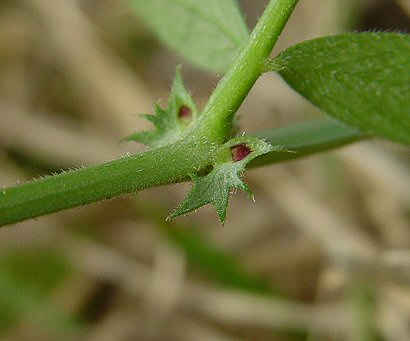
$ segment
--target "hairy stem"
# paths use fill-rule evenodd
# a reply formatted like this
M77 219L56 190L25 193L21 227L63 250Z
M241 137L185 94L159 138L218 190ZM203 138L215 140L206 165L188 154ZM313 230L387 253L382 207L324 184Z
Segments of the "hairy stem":
M23 184L0 191L0 226L5 225L69 208L78 206L159 185L174 182L207 165L213 154L213 150L207 148L198 153L197 148L188 143L165 146L135 155L127 156L105 163L34 180Z
M253 31L230 69L218 85L209 100L203 114L185 137L174 144L166 146L137 155L125 157L106 163L28 182L24 184L2 190L0 194L0 226L47 214L151 187L162 184L174 182L211 164L214 157L215 148L227 138L230 129L233 116L264 69L268 57L284 26L298 0L271 0Z
M297 4L298 0L271 0L259 20L246 43L244 44L232 66L217 86L207 103L199 122L194 128L198 134L199 130L209 138L219 143L223 142L229 134L233 117L255 83L260 76L265 71L265 65L273 48L281 33L289 17Z

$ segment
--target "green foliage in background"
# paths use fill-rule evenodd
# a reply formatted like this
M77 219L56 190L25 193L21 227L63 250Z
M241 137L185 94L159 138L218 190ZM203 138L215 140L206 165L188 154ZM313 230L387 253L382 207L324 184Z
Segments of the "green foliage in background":
M180 66L178 67L167 104L158 102L152 115L144 115L154 126L154 130L135 133L123 139L145 144L151 148L146 152L32 181L0 191L0 226L159 185L192 180L192 187L184 201L170 214L170 218L191 212L204 205L213 204L222 223L226 220L229 197L238 188L254 196L242 177L246 168L282 162L321 152L363 139L382 138L407 145L410 143L410 35L397 33L352 33L314 39L288 48L272 59L270 53L297 1L293 0L271 0L253 33L249 33L237 2L233 0L213 1L193 0L130 0L138 19L183 60L210 72L225 74L202 111L198 107L183 83ZM67 261L58 250L27 254L20 252L6 255L0 261L0 328L4 329L21 321L28 314L38 315L42 323L55 329L58 335L80 330L82 326L69 314L54 307L50 296L72 272ZM233 128L234 115L253 85L263 72L276 72L295 90L330 117L297 123L239 136ZM189 262L215 282L226 287L269 296L283 296L275 288L242 265L238 259L215 246L191 226L182 228L179 221L165 222L166 212L139 213L152 222L183 251ZM354 294L358 304L357 322L363 329L359 335L367 335L364 339L373 340L377 338L374 314L376 296L366 287ZM141 202L139 209L147 211Z
M226 71L231 64L238 50L248 37L248 30L239 7L235 0L210 0L206 1L190 0L176 0L172 1L166 0L132 0L131 2L142 22L154 32L170 48L194 64L211 71L218 72Z
M0 259L0 330L6 330L25 318L31 319L61 334L78 331L81 327L74 317L54 306L50 299L51 293L61 284L65 281L72 271L71 266L62 254L57 249L44 249L26 250L16 249L2 255Z

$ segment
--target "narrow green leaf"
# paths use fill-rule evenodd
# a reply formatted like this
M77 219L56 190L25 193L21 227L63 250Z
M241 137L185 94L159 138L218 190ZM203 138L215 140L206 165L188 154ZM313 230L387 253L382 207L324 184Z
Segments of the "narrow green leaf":
M284 153L270 152L257 158L250 163L248 167L260 166L290 160L294 160L311 154L323 152L366 138L367 136L357 129L349 126L337 120L328 117L324 119L318 119L300 122L264 131L259 131L251 134L251 136L262 139L271 144L276 146L280 146L286 150L293 151L290 153Z
M186 214L204 205L211 204L215 207L222 224L224 224L226 217L226 212L230 193L233 190L241 189L246 192L251 196L253 195L250 189L242 180L242 175L247 164L256 157L266 153L274 149L272 146L261 140L251 137L240 137L229 141L221 147L211 172L205 176L191 175L194 184L186 199L169 217L170 218Z
M394 141L410 145L410 35L395 33L351 33L311 40L291 47L282 52L271 64L271 68L279 73L294 89L328 114L340 120L369 134L390 139Z
M215 72L222 72L226 70L235 56L239 48L248 36L248 30L236 0L158 0L130 0L142 22L154 32L161 41L190 62L207 70Z
M136 141L150 146L151 147L159 147L176 141L191 122L195 121L199 114L195 104L188 91L184 86L179 67L176 72L175 78L169 99L167 108L163 109L157 104L155 109L156 115L144 115L145 118L154 124L156 130L138 132L124 138L125 141Z

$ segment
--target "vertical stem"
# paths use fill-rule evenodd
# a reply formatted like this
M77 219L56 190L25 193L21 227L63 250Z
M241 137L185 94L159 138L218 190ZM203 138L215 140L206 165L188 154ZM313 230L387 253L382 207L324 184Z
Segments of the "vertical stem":
M241 49L232 66L223 78L218 84L207 103L200 121L198 122L203 134L216 142L221 143L229 133L233 117L254 84L264 70L266 62L288 19L297 4L298 0L271 0L262 15L247 41Z

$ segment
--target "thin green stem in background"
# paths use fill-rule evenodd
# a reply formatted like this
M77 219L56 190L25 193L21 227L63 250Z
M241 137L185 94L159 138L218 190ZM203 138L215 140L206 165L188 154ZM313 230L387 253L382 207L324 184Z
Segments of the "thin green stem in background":
M377 305L376 294L373 284L366 281L362 281L354 284L354 285L350 290L353 313L355 318L353 320L354 324L353 325L351 339L354 341L375 341L379 339L378 334L376 318Z

